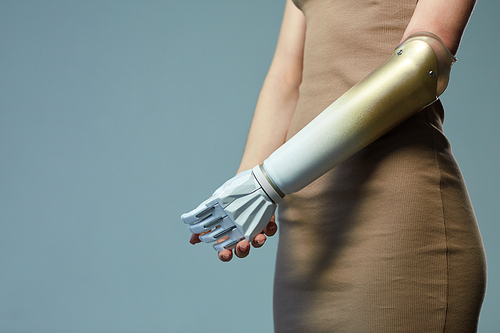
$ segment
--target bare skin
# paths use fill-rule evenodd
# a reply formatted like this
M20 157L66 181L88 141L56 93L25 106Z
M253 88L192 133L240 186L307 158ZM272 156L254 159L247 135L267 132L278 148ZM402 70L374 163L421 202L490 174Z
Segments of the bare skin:
M403 36L402 41L409 37L412 34L419 32L425 31L433 33L441 39L453 55L457 53L460 42L465 28L473 10L476 0L419 0L413 15L407 27Z
M241 163L238 172L250 169L261 163L273 152L283 144L297 103L302 75L303 57L306 27L306 21L302 12L295 6L291 0L287 0L280 33L274 57L260 93ZM456 54L465 28L474 7L476 0L419 0L413 15L406 29L401 41L415 33L425 31L433 33L441 38L452 54ZM256 248L260 247L266 242L268 236L273 236L277 230L274 216L262 234L257 235L251 243ZM234 252L237 257L244 258L249 254L250 244L246 241L240 241L236 246ZM220 261L229 262L233 257L233 250L223 250L218 254ZM192 244L200 243L199 235L193 234L190 240Z

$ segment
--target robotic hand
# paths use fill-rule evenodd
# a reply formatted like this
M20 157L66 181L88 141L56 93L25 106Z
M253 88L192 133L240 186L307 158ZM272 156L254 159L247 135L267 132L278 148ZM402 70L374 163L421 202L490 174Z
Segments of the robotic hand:
M199 237L203 242L210 242L230 237L214 246L217 251L234 247L241 240L246 239L250 241L265 228L273 214L277 204L288 194L294 193L312 182L340 163L377 139L405 120L437 100L447 87L451 66L456 60L439 38L431 33L422 32L411 36L395 49L390 58L328 107L305 127L266 159L263 164L239 174L222 185L211 197L191 212L181 215L193 233L207 233Z
M282 200L282 196L270 185L259 165L252 170L247 170L240 173L226 182L212 194L212 196L201 204L195 209L181 216L185 223L189 224L190 231L197 234L206 233L200 236L200 240L207 243L215 241L220 241L213 246L219 252L225 249L231 249L240 241L244 239L250 241L266 227L274 213L277 204Z

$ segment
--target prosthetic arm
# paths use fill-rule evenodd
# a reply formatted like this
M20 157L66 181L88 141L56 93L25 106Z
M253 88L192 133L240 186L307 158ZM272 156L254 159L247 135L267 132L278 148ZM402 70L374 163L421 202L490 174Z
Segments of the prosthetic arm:
M204 242L220 241L213 247L218 251L232 248L241 240L246 239L250 241L265 228L274 213L277 204L287 195L300 190L346 159L371 143L414 114L435 101L447 87L451 66L456 60L439 38L431 33L419 33L411 36L395 49L391 57L379 67L335 101L298 133L269 156L263 164L238 174L220 187L212 196L195 209L181 216L192 233L205 233L199 237Z

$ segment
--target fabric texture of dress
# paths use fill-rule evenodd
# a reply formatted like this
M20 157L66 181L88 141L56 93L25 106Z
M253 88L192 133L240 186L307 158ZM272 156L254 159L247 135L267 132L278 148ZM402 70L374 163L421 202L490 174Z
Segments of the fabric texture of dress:
M275 332L475 332L485 289L486 268L483 245L466 187L442 128L444 113L441 103L437 101L302 190L287 197L277 208L280 234L274 285ZM400 41L416 6L415 0L296 0L295 4L304 12L307 23L303 76L298 104L289 129L289 139L337 98L386 60Z

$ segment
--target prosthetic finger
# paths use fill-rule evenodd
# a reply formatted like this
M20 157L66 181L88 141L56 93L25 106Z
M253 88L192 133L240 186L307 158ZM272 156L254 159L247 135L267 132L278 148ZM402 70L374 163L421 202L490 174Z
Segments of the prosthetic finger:
M217 227L222 227L226 226L231 222L228 222L227 215L225 216L210 215L210 216L205 219L204 219L197 223L193 224L189 226L189 230L193 233L199 234L207 232Z
M224 218L225 222L221 227L217 228L210 232L199 237L203 242L208 243L215 241L220 240L226 237L237 240L241 240L244 236L237 228L233 221L228 217Z
M233 249L237 244L240 240L236 239L232 239L230 238L226 240L213 246L216 251L219 252L225 249Z

